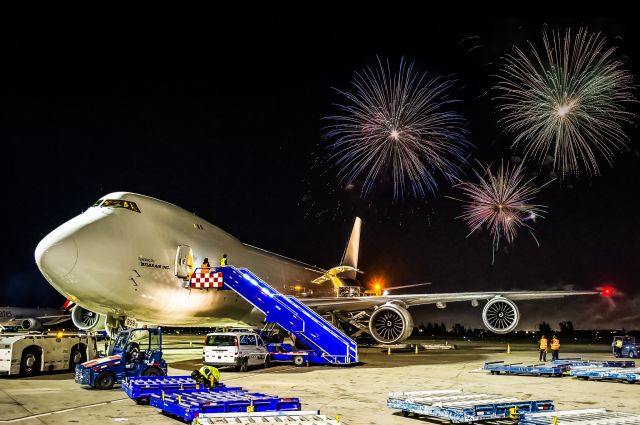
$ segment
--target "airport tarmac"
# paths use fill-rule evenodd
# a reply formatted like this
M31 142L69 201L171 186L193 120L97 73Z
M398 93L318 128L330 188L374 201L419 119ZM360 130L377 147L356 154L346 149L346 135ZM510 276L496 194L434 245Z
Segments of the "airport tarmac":
M346 424L394 424L437 423L411 417L406 418L386 407L387 392L462 388L468 391L513 395L529 399L554 399L557 409L589 408L600 407L629 412L640 412L640 384L582 381L572 378L547 378L489 375L480 369L484 361L534 362L538 359L535 344L511 343L511 354L506 353L506 343L486 342L456 342L458 349L454 351L429 351L396 350L389 356L386 350L375 348L360 348L360 360L365 364L354 367L294 367L287 364L242 373L221 369L222 382L256 391L287 397L299 397L305 410L319 409L324 415L337 416ZM0 423L35 424L61 424L65 423L100 424L119 422L130 424L179 424L176 420L162 415L156 408L137 405L119 390L101 391L82 388L75 384L71 373L58 373L24 379L16 378L0 378ZM201 349L197 346L202 336L166 336L165 357L169 363L171 375L187 374L201 363ZM564 342L560 357L579 357L591 359L611 359L608 345L577 345ZM194 342L193 348L189 348L189 340Z

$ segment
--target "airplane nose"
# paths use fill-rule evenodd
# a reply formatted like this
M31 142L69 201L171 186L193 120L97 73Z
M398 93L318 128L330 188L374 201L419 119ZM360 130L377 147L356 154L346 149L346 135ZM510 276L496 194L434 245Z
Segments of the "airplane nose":
M38 244L35 254L36 262L41 271L45 274L53 278L61 278L69 274L73 269L77 263L78 255L77 245L73 237L69 236L62 239L57 240L48 237L44 239Z

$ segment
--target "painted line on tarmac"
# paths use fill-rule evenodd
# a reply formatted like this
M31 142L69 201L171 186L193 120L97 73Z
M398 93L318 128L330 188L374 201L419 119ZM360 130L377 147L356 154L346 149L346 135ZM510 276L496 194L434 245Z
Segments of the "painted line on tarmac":
M40 417L69 412L72 411L89 408L105 405L111 404L127 400L131 400L128 397L126 398L118 399L110 401L98 403L77 407L48 412L7 420L0 420L0 423L12 423L26 420L31 419L35 419Z

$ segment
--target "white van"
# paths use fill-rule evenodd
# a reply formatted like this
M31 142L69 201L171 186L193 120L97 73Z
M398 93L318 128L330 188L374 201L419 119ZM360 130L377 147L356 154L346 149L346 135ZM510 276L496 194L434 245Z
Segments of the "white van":
M239 371L246 372L250 366L261 366L265 368L269 366L269 354L265 344L261 337L257 334L252 332L217 332L207 334L203 348L203 364L219 367L229 366L233 366Z

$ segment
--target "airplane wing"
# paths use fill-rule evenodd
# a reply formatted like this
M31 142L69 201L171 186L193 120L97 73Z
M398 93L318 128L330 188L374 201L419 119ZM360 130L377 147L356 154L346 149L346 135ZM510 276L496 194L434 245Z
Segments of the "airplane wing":
M367 310L391 302L397 302L407 307L439 303L489 300L497 296L502 296L513 301L549 299L583 295L596 295L602 293L599 291L497 291L493 292L473 292L430 294L412 294L354 297L301 298L297 299L320 313L331 312L346 312Z

